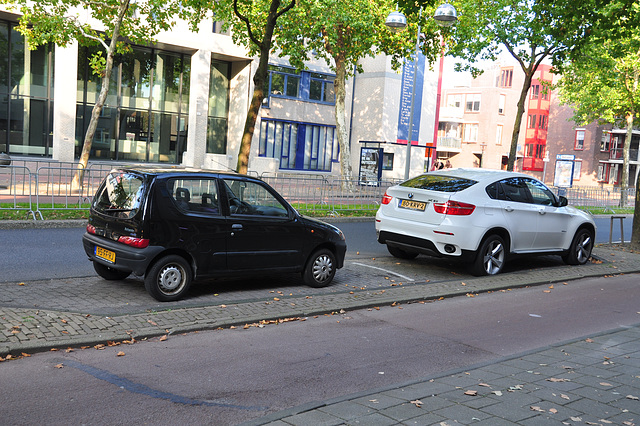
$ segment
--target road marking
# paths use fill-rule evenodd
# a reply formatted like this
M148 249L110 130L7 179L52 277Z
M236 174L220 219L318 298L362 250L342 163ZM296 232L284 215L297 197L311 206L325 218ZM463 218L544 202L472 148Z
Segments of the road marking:
M414 281L414 279L412 279L406 276L381 268L369 265L359 263L355 262L352 262L353 265L363 266L381 271L391 275L394 275L402 278L408 281Z

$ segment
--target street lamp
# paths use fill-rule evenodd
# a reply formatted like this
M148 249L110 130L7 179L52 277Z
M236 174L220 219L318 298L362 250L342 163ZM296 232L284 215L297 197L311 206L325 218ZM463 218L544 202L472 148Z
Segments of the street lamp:
M405 171L405 180L409 178L413 128L413 120L415 93L416 87L417 61L420 48L420 40L421 28L418 24L415 52L415 63L412 86L409 114L409 121L406 156ZM448 3L444 3L437 8L433 18L439 26L448 27L454 25L457 20L457 14L455 8ZM390 13L385 21L385 25L395 32L403 30L407 25L406 16L401 12L396 10ZM436 110L436 122L438 119L440 104L438 95ZM438 123L435 124L434 139L437 135L437 129ZM419 12L419 20L421 19L422 13L422 6ZM440 67L440 71L439 82L442 75L442 67ZM436 141L434 140L434 146Z

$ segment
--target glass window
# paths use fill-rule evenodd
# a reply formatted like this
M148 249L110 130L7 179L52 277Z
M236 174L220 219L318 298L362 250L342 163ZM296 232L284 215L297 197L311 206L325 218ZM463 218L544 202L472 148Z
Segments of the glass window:
M212 61L210 77L210 86L208 116L207 143L207 153L220 154L225 154L227 149L227 124L229 97L229 82L230 64L225 62Z
M528 119L528 124L527 128L531 129L535 129L536 127L537 114L529 114Z
M187 178L189 179L176 179L168 181L169 192L171 195L174 203L182 210L187 212L208 215L220 215L217 180L211 179Z
M501 69L500 74L497 76L496 81L496 86L499 87L509 88L512 87L513 69L511 68L503 68L505 69Z
M603 131L601 139L600 151L609 151L611 143L611 133L607 131Z
M555 197L551 191L544 185L540 182L535 180L529 179L524 179L528 189L531 195L533 203L539 205L553 205L555 202Z
M576 130L575 135L575 140L574 149L579 150L585 149L584 148L585 130Z
M178 113L179 110L182 63L181 55L166 53L159 53L155 55L154 81L152 109Z
M99 189L93 202L93 208L97 211L106 214L122 218L131 218L137 213L141 206L141 202L145 186L142 178L135 174L123 172L116 172L110 174L105 178L103 186Z
M478 182L470 179L455 177L440 175L424 174L401 183L400 186L412 188L416 188L451 193L461 191L470 187Z
M464 124L464 141L466 142L470 142L472 143L477 142L478 138L478 133L479 125L477 124Z
M505 114L506 96L506 95L501 94L499 97L498 113L501 114Z
M150 50L138 48L120 57L121 63L121 76L122 106L126 108L137 108L148 109L150 104L152 69L155 61Z
M539 98L540 90L540 85L536 84L531 86L530 97L533 101L534 100Z
M500 188L498 192L498 198L502 200L508 201L528 203L532 202L530 194L527 188L526 182L521 178L508 178L500 182Z
M279 217L288 217L288 210L266 187L258 183L229 179L225 179L224 182L231 215L249 215Z
M497 126L496 135L496 145L502 145L502 139L503 129L503 125L499 125Z
M467 94L466 97L466 101L465 112L479 112L480 108L480 104L481 96L480 94Z
M333 79L325 75L315 73L311 73L309 96L309 99L324 102L330 103L335 102L335 97L334 84Z

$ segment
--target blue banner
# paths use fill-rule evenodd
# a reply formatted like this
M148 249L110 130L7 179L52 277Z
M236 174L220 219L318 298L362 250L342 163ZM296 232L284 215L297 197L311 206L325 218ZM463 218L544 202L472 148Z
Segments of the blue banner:
M402 83L400 98L400 104L398 124L397 143L406 144L408 140L410 117L412 89L415 83L415 92L411 140L413 145L418 144L420 123L422 106L422 100L426 59L422 53L418 51L417 58L417 66L415 61L410 61L406 60L403 66ZM417 68L417 73L414 80L414 74Z

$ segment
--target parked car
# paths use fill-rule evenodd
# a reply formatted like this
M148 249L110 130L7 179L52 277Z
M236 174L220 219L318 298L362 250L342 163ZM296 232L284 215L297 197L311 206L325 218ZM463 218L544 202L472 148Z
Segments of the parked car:
M503 171L476 168L472 169L446 169L423 174L387 189L376 215L376 230L379 243L385 244L392 256L410 260L421 253L461 260L469 264L474 275L492 275L501 272L507 259L513 255L528 254L559 254L567 264L583 264L587 262L593 249L596 227L590 214L569 206L565 197L557 196L541 182L525 174Z
M108 280L122 280L132 273L144 278L146 290L159 301L174 301L184 296L193 280L206 277L243 276L280 272L299 272L307 286L320 287L329 285L337 269L343 266L346 247L344 235L337 227L301 215L280 195L263 181L240 174L164 168L126 168L111 171L100 185L93 199L86 233L83 237L84 248L98 274Z

